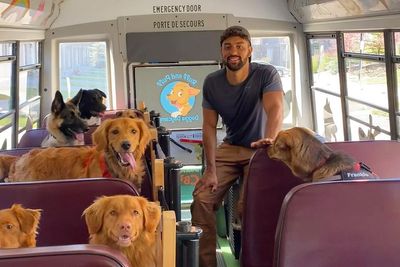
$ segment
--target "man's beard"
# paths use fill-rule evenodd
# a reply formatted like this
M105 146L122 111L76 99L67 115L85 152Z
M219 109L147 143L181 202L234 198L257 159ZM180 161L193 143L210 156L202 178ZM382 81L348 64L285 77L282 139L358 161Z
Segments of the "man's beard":
M239 60L237 63L229 63L229 58L228 56L227 60L224 61L225 66L230 70L235 72L236 71L240 70L247 62L246 61L244 62L240 57Z

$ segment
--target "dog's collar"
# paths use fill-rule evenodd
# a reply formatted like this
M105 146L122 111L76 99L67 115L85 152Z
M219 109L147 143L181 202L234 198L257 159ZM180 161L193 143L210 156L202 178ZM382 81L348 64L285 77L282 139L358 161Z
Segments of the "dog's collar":
M105 162L105 157L104 153L99 157L99 161L100 169L102 173L102 177L107 178L113 178L112 174L109 171L107 167L106 160ZM88 157L84 162L84 167L85 169L89 168L90 164L92 161L94 157Z

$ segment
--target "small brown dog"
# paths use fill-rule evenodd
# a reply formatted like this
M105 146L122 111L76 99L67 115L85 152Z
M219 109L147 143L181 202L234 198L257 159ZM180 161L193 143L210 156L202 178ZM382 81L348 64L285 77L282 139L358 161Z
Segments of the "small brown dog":
M36 239L37 231L41 214L41 210L35 209L27 209L23 208L20 204L13 204L11 208L7 209L0 210L0 249L5 248L11 248L36 247Z
M363 164L358 163L347 154L332 151L330 148L315 137L315 133L306 128L299 127L295 127L290 129L279 132L272 145L266 150L270 158L283 161L291 170L294 175L301 178L306 181L317 181L341 174L341 179L347 180L358 179L366 179L377 178L375 174L370 171L368 167Z
M107 245L123 252L130 262L132 267L156 267L156 229L160 221L161 215L161 209L156 203L147 201L145 198L141 197L126 195L114 195L116 196L103 197L99 198L83 212L90 236L90 244L98 244Z

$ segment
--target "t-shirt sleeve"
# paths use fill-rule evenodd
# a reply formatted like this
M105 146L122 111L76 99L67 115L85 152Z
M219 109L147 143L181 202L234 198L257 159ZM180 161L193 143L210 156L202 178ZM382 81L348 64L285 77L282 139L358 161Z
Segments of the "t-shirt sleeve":
M270 68L264 70L264 75L263 75L265 78L263 89L263 93L269 92L272 91L283 91L283 88L280 76L276 69L272 65L268 67Z
M203 86L203 90L202 107L205 108L210 109L214 109L212 105L209 100L210 88L209 84L210 84L208 77L207 77L204 82Z

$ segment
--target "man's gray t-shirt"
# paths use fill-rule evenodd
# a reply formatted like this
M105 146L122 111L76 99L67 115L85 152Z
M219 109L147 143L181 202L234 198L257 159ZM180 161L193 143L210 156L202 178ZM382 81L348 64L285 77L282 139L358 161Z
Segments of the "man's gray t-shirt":
M229 144L250 147L251 142L256 141L263 137L264 131L262 128L262 121L264 109L262 103L262 97L264 93L272 91L282 91L282 85L280 77L275 68L271 65L264 65L256 63L251 63L248 77L243 83L234 86L229 84L226 77L226 70L222 69L212 73L207 76L204 82L203 89L203 101L202 106L205 108L215 110L221 117L226 127L226 136L223 140Z

